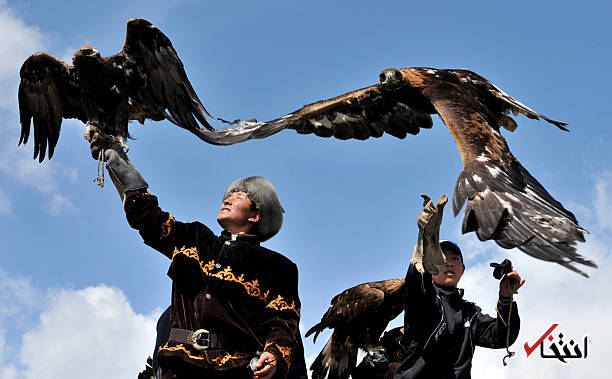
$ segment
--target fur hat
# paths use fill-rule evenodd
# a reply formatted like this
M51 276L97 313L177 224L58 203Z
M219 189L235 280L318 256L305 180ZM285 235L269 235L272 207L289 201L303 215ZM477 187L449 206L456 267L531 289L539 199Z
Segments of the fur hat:
M236 180L229 186L224 195L223 200L227 199L233 192L245 192L256 206L260 214L260 220L258 226L257 234L261 241L267 240L278 233L282 225L284 211L278 198L275 188L266 178L258 176L253 176Z

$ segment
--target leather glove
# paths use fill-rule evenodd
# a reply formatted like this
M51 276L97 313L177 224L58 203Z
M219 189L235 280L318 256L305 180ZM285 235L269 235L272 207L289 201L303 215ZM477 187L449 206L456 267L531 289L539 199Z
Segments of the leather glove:
M107 135L96 132L89 136L90 146L92 157L97 160L100 159L107 163L107 168L113 182L123 201L127 192L138 190L143 191L148 188L148 184L131 163L127 155L119 143L111 137ZM100 155L101 151L103 156Z
M444 269L446 265L445 259L442 251L440 247L439 235L439 231L442 220L444 207L448 200L448 196L445 194L440 198L435 206L429 196L421 194L424 200L423 209L419 214L417 218L417 224L419 229L418 240L415 246L411 262L421 274L428 273L432 275L436 275Z

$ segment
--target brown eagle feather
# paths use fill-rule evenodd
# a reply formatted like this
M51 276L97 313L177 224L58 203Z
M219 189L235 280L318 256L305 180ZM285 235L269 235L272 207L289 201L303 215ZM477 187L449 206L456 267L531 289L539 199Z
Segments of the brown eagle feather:
M206 116L211 117L202 104L187 78L183 65L167 36L146 20L130 19L127 24L127 30L125 42L121 50L113 56L101 57L96 48L84 46L75 52L72 65L64 62L46 53L40 52L32 55L23 64L20 71L21 80L18 93L21 129L19 144L28 142L32 119L34 131L34 158L42 162L48 149L48 158L52 157L59 137L62 119L75 118L96 127L106 134L125 138L129 137L128 120L137 120L143 124L145 119L160 120L165 119L200 136L198 122L208 129L213 129L206 121Z
M306 338L314 333L314 341L323 330L329 328L334 330L326 344L311 366L313 379L324 378L348 378L352 370L357 366L357 354L359 349L367 350L378 345L380 337L390 321L397 317L403 311L404 279L391 279L375 282L364 283L348 289L337 295L331 301L331 305L318 323L305 333Z
M454 138L463 160L463 167L456 184L453 199L453 209L456 216L467 200L466 212L463 221L463 233L475 231L480 240L494 240L504 248L517 248L536 258L557 263L587 277L575 264L597 267L593 262L576 253L576 241L583 241L586 230L580 227L574 215L548 193L511 153L505 140L500 133L500 126L513 130L517 124L507 114L521 114L533 119L543 119L567 132L566 124L549 118L535 111L511 97L481 76L468 70L413 67L401 69L387 69L379 74L379 84L313 103L285 116L266 122L236 120L230 123L237 126L215 131L200 130L203 139L214 144L231 144L254 138L263 138L285 129L293 129L300 133L341 139L379 137L386 133L401 138L432 127L431 114L439 114Z

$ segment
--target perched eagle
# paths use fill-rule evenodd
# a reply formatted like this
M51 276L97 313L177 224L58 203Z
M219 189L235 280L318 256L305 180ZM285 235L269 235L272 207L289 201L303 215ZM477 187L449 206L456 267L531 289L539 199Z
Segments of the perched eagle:
M331 305L323 316L320 322L311 328L305 335L307 337L314 333L314 341L325 328L335 329L326 344L311 366L313 379L333 378L348 378L357 365L357 358L360 348L367 354L380 354L379 340L381 335L391 320L395 318L403 311L404 279L391 279L361 284L346 290L334 297L331 301Z
M34 158L42 162L48 147L48 158L52 157L57 143L63 118L75 118L108 135L114 136L125 146L124 141L128 136L128 120L138 120L142 125L147 118L157 121L165 119L196 134L200 127L197 120L206 128L212 129L204 117L210 116L198 98L187 77L182 63L168 38L158 29L146 20L130 19L127 24L127 32L125 42L121 50L115 55L103 58L96 48L85 46L76 51L71 65L43 52L32 55L23 64L20 71L21 80L18 93L21 129L19 144L28 142L32 118L34 129Z
M302 134L315 134L319 136L364 140L371 137L379 137L386 133L402 139L408 134L417 135L422 128L432 128L431 114L439 114L457 143L463 162L463 169L456 183L453 199L453 208L455 217L468 200L462 228L463 233L475 231L481 241L493 239L504 248L518 248L536 258L557 263L585 276L574 264L598 267L593 263L576 253L576 241L584 241L585 230L579 225L574 215L550 195L540 183L529 173L511 153L505 140L500 133L500 126L513 131L518 125L507 115L520 113L532 119L543 119L566 131L566 124L541 115L508 95L481 76L468 70L417 68L385 69L379 76L378 84L308 105L288 115L266 122L236 120L232 124L239 126L215 131L200 130L203 139L213 144L231 144L254 138L263 138L285 129L293 129Z

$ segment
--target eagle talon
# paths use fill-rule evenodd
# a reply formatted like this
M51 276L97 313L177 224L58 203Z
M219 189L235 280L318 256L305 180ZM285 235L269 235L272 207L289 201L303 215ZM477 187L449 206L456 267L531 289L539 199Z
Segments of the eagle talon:
M124 149L126 153L129 151L129 148L125 143L124 137L120 136L119 136L112 138L112 142L116 142Z
M87 141L91 143L92 141L93 136L97 133L100 133L99 129L95 126L88 122L86 125L87 126L86 131L84 135L84 137Z

